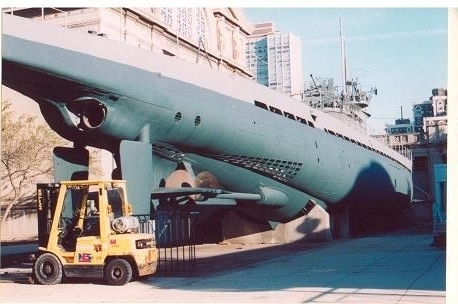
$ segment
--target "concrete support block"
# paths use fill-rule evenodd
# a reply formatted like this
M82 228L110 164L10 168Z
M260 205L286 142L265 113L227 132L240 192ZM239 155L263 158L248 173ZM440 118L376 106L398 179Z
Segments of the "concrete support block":
M265 224L251 221L241 217L236 212L229 212L222 222L223 241L234 244L240 243L247 244L283 244L301 241L323 242L332 240L330 228L330 218L328 213L320 206L316 205L307 216L304 216L287 223L280 223L273 230Z
M330 218L332 235L334 238L339 239L348 238L350 235L350 225L349 210L346 205L343 205L338 208L333 208L333 212L330 214Z

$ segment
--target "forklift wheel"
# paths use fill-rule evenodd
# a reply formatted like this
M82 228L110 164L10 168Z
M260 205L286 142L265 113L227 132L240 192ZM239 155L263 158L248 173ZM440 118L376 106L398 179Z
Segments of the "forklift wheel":
M44 253L38 257L33 266L33 272L35 277L38 282L44 285L51 285L60 283L62 281L63 273L61 262L59 260L56 256L50 253Z
M109 261L105 267L105 279L109 284L114 285L123 285L131 281L132 277L132 268L128 261L121 259L114 259Z

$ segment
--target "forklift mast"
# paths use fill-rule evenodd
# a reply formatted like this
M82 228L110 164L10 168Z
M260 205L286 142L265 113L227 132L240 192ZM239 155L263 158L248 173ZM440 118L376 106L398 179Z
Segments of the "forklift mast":
M57 201L59 194L60 184L56 183L38 183L37 186L37 198L38 232L38 243L39 247L47 247L49 239L51 228L52 223L56 209Z

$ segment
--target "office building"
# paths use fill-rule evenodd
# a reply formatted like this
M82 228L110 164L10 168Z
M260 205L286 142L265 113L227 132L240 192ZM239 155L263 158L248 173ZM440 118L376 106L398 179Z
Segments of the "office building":
M303 77L302 66L301 43L300 39L296 36L290 33L283 33L275 30L274 24L270 22L255 24L251 35L247 37L246 52L246 64L248 68L253 74L257 82L285 94L301 99L303 91Z

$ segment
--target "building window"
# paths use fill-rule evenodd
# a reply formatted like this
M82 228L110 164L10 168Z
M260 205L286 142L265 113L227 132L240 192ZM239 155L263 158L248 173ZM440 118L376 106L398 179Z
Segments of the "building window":
M161 17L162 17L164 22L170 26L172 25L173 19L173 9L171 8L161 8Z
M205 20L204 12L203 8L197 8L197 21L196 32L197 38L201 40L205 45L206 39L206 24Z
M187 37L191 37L192 35L192 30L191 30L193 25L192 22L192 9L190 8L177 8L177 21L178 31L183 35Z
M164 22L174 29L181 35L196 42L202 41L205 46L207 32L206 27L206 23L205 12L203 8L186 8L161 8L161 17Z

